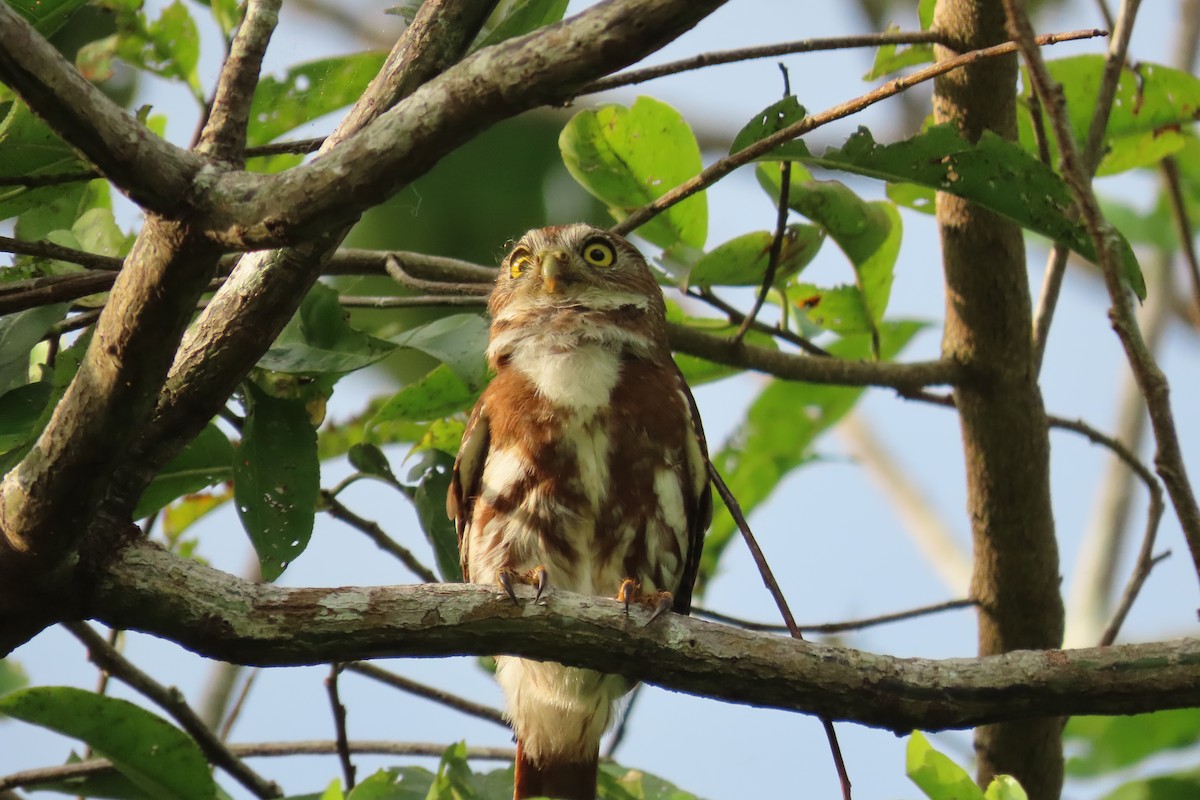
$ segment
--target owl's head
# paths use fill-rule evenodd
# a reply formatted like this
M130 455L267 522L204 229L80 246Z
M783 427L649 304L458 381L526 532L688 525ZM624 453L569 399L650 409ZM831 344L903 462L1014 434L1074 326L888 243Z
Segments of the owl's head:
M638 309L661 318L664 309L661 292L641 253L624 238L587 224L578 223L532 230L522 236L501 264L496 286L489 300L489 308L496 320L504 313L571 310L603 312L624 309L631 313Z

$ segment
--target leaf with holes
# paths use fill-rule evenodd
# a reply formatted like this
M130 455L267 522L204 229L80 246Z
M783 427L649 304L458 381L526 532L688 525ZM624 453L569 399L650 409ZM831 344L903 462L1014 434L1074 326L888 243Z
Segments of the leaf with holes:
M1098 175L1110 175L1153 164L1183 148L1185 140L1184 132L1200 115L1200 79L1186 72L1142 61L1135 68L1122 71L1101 146L1103 157L1097 170ZM1046 66L1053 80L1062 86L1073 136L1082 153L1094 113L1105 66L1105 57L1100 55L1082 55L1047 61ZM1029 82L1027 72L1023 72L1023 102L1019 105L1018 126L1020 144L1031 153L1037 152L1029 106ZM1050 126L1045 125L1054 163L1058 162L1058 145Z
M0 713L84 741L101 755L111 760L118 770L144 791L161 800L212 800L217 791L204 756L191 738L161 718L127 701L103 696L71 687L34 687L15 691L0 697Z
M613 216L619 221L637 208L656 199L701 171L702 164L699 146L690 128L678 112L666 104L648 97L639 97L630 108L612 104L579 112L566 125L559 138L560 151L568 171L586 190L608 205ZM638 234L664 249L681 242L694 248L703 248L707 235L708 217L706 196L701 192L671 207L637 229Z
M234 452L232 469L236 506L243 525L258 555L264 580L274 581L306 547L311 537L319 488L319 469L316 434L303 402L272 397L250 381L244 384L247 413L241 445Z
M436 420L470 408L480 393L466 384L446 364L441 364L418 381L405 387L388 399L367 425L369 431L381 425L399 422L415 422Z
M1054 171L1017 144L987 132L974 144L964 140L952 124L934 126L911 138L891 145L878 145L867 129L860 127L841 149L830 148L822 156L813 156L801 141L793 141L774 150L762 160L795 159L811 166L819 166L888 181L918 184L967 199L1003 216L1032 231L1064 245L1091 261L1096 262L1095 246L1084 227L1073 218L1074 200L1065 182ZM1122 277L1141 299L1145 298L1145 287L1138 262L1129 243L1123 237L1119 241Z

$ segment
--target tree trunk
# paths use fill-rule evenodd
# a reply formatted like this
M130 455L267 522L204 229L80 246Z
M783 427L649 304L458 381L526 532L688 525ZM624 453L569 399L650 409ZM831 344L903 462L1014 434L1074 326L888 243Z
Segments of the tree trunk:
M973 596L979 600L979 655L985 656L1021 649L1057 648L1061 645L1063 618L1058 559L1050 497L1048 431L1032 353L1031 305L1022 235L1019 226L953 196L938 194L937 214L942 244L947 297L947 315L943 345L944 355L961 363L967 376L955 392L962 430L974 548ZM977 730L978 780L984 786L999 772L1015 776L1034 800L1058 798L1062 782L1061 719L1049 718L985 726ZM973 142L987 130L1011 139L1016 135L1015 104L1016 56L989 59L937 79L933 109L937 122L953 122ZM1006 41L1004 12L1000 0L940 0L933 24L963 52ZM939 47L939 58L951 54Z

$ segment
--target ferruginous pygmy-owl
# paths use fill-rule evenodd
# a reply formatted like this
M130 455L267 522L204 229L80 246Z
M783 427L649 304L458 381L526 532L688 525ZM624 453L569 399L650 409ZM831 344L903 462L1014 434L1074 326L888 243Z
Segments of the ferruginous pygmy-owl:
M680 613L688 613L704 535L712 513L706 446L693 398L670 353L663 296L640 252L624 239L583 223L529 231L504 259L488 304L492 319L487 356L495 375L472 413L456 460L447 512L456 520L464 575L471 582L504 586L512 596L512 580L523 580L588 594L629 597L631 587ZM568 800L595 800L599 742L619 700L633 685L624 677L513 657L497 657L497 673L517 742L515 798L546 796Z

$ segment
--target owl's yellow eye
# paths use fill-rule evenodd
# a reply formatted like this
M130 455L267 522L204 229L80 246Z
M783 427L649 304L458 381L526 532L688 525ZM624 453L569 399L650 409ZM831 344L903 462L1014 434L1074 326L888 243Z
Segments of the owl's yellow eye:
M510 258L510 277L514 279L520 277L524 270L531 266L533 262L528 250L522 247L515 251Z
M611 266L615 261L615 251L609 243L602 239L592 239L584 244L581 253L585 261L595 266L606 267Z

